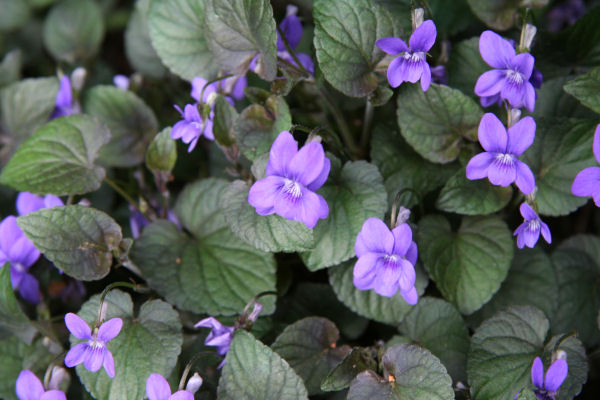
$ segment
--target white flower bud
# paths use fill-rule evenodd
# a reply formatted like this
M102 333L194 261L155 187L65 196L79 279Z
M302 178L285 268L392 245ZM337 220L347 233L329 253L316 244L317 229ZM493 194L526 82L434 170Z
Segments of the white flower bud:
M287 5L286 12L286 16L295 15L296 15L298 11L298 7L290 4L291 5Z
M413 31L416 29L423 23L424 19L424 9L422 8L417 8L412 11L412 21Z
M530 24L526 24L526 25L522 34L523 34L522 43L522 48L521 50L525 51L529 51L531 47L532 43L537 31L536 27Z
M511 108L508 115L508 126L509 128L513 126L520 120L521 114L521 109Z
M199 389L202 386L203 380L202 378L196 371L193 376L188 380L185 390L193 394L195 394Z
M70 80L71 80L71 84L74 90L80 92L83 87L86 79L87 73L86 69L82 67L78 67L72 72Z
M399 209L395 227L392 228L394 228L401 225L407 221L410 218L411 212L410 210L406 208L401 206Z
M560 349L558 350L552 354L552 362L556 361L557 360L567 360L567 354L564 350L560 350Z
M49 379L47 390L60 390L60 387L64 380L66 379L70 380L70 376L65 368L58 366L54 366L52 369L50 380Z
M206 102L206 104L212 107L216 101L218 95L217 92L211 92L208 96Z
M254 305L252 312L249 314L248 319L250 322L255 323L263 309L263 305L257 302Z
M102 306L100 314L100 321L104 321L106 317L107 309L108 305L106 301L102 303Z
M531 204L533 204L535 201L536 195L538 190L537 186L535 186L533 191L529 194L525 196L526 201Z

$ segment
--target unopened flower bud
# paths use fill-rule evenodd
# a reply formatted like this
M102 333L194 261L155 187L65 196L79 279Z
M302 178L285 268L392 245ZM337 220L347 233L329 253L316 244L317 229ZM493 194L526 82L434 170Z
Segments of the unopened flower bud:
M522 45L522 51L530 51L530 50L532 43L537 31L536 27L530 24L526 24L526 25L523 32Z
M560 349L555 352L552 353L552 357L551 361L552 363L556 361L557 360L567 360L567 354L564 350L560 350Z
M104 321L106 317L107 309L108 305L105 301L104 303L103 301L102 306L100 313L100 321Z
M322 137L317 134L313 133L310 133L308 137L306 143L307 144L311 142L322 143Z
M298 11L298 7L290 4L291 5L287 5L286 12L286 17L292 15L296 15Z
M511 108L508 114L508 126L509 128L513 126L520 120L521 114L521 109Z
M249 314L248 319L251 323L255 323L263 309L263 305L257 302L254 305L252 312Z
M196 371L193 376L188 380L185 390L193 394L195 394L199 389L202 386L203 380L202 378Z
M411 212L410 210L406 208L401 206L398 212L398 216L396 222L396 227L401 225L407 221L410 218Z
M79 92L83 88L87 74L87 73L86 69L82 67L78 67L72 72L70 80L71 80L71 84L74 90Z
M526 202L532 204L536 201L535 200L538 188L535 186L532 192L529 194L525 196Z
M65 368L58 366L54 366L52 369L50 380L49 380L47 389L52 390L60 390L60 387L65 379L70 380L70 376Z
M417 8L412 11L411 17L412 15L412 21L413 31L415 30L423 23L424 19L424 9L422 8Z
M206 104L212 107L216 101L218 95L217 92L211 92L208 96L206 102Z

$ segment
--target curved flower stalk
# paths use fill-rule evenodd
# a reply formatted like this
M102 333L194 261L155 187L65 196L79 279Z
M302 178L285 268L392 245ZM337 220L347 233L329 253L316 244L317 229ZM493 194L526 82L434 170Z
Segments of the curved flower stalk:
M436 27L432 20L426 20L420 26L415 29L410 38L408 46L402 39L394 37L388 37L382 38L376 41L376 45L385 52L392 55L400 55L389 64L387 72L387 77L391 86L395 88L399 86L404 82L416 83L420 79L422 91L427 91L431 82L431 70L426 60L427 53L433 46L435 42L437 34Z
M19 400L67 400L66 395L61 390L45 390L43 385L39 378L30 370L22 370L19 375L16 382L16 393Z
M257 213L262 216L276 214L288 219L302 222L309 228L313 228L319 219L327 218L329 211L327 203L323 197L315 192L325 183L330 171L330 161L325 155L322 145L315 141L308 142L299 150L296 142L290 132L282 131L271 147L269 160L266 167L266 177L254 183L249 192L248 201L255 208Z
M286 16L279 25L279 27L292 51L296 49L301 39L303 32L302 24L297 15L298 8L293 5L288 5L286 11ZM279 57L287 61L293 65L299 67L294 59L288 51L279 32L277 34L277 53ZM296 57L303 67L312 75L314 74L314 63L310 56L304 53L296 53Z
M574 195L582 197L592 196L593 199L597 207L600 207L600 167L593 166L584 169L577 174L571 186L571 190ZM594 136L593 147L593 153L598 163L600 163L600 123L596 128Z
M355 286L361 290L373 289L377 294L388 297L393 297L399 289L406 302L412 305L416 304L418 300L418 294L415 287L416 274L414 268L418 254L416 243L412 239L412 232L410 226L404 222L391 231L379 218L370 218L365 221L355 243L355 250L358 260L355 265L353 273L354 277L353 281Z
M546 223L541 220L536 212L526 203L522 203L520 207L520 212L525 221L515 230L513 236L517 236L517 244L518 248L522 248L525 246L533 248L537 242L541 233L546 242L550 244L552 241L551 233Z

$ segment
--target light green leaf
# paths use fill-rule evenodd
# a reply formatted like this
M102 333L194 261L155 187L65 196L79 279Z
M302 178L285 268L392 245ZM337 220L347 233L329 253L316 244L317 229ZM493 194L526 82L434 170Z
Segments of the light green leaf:
M253 161L259 156L269 151L274 141L282 130L290 130L292 123L289 107L283 98L279 96L271 96L266 99L264 105L258 104L252 104L243 110L234 125L234 131L236 140L239 145L242 152L247 158Z
M329 269L329 280L331 285L339 300L352 310L358 314L376 321L392 325L398 325L412 308L412 306L405 302L399 291L395 296L390 298L378 295L372 290L363 291L356 288L353 283L353 271L355 260L351 260L338 266ZM420 296L423 293L428 281L426 275L417 263L416 269L417 278L415 286Z
M361 400L365 399L380 400L454 400L454 392L452 386L452 381L446 370L439 360L427 350L414 345L401 344L392 347L387 350L382 359L384 379L379 378L373 371L362 372L351 384L348 394L347 400Z
M333 368L337 366L351 350L348 346L337 347L336 344L339 339L339 332L334 323L325 318L315 317L308 317L287 326L271 346L273 350L283 357L303 380L310 396L321 392L321 382Z
M512 236L504 221L496 217L464 217L458 232L453 232L447 219L438 215L429 215L419 221L418 242L421 259L427 271L445 298L456 305L461 313L470 314L477 310L491 298L507 275L513 255L514 248Z
M499 30L503 31L512 27L516 21L519 14L519 7L540 8L548 4L548 0L528 0L524 1L518 0L467 0L474 14L490 27Z
M462 317L455 307L441 299L426 297L419 300L418 304L408 313L400 325L399 330L414 341L432 352L442 363L455 381L466 382L466 359L470 344L469 333Z
M44 209L17 218L18 225L39 250L62 271L78 280L99 280L108 274L113 260L113 251L117 250L122 240L121 228L113 219L103 212L90 207L74 205Z
M210 50L215 60L225 72L240 75L245 73L252 59L259 53L257 74L268 82L274 80L277 72L277 40L276 27L271 6L269 0L205 0L205 12L204 16L206 39Z
M600 278L600 266L597 261L600 257L600 240L597 236L585 235L577 235L562 243L552 255L552 261L554 265L558 284L558 309L551 319L553 332L565 332L576 330L582 341L590 347L600 344L600 332L595 322L600 306L600 294L597 283Z
M137 165L143 162L147 147L158 130L158 123L153 111L137 95L130 91L120 89L114 86L97 86L86 92L84 107L85 113L96 117L108 127L111 133L111 140L100 150L99 162L113 167L129 167Z
M123 326L119 334L107 344L107 349L113 354L115 365L115 377L110 379L103 368L95 373L87 370L82 363L76 367L77 374L84 385L94 398L106 400L139 399L145 397L146 381L151 372L168 377L175 366L181 350L182 342L181 324L178 313L166 302L159 300L150 300L142 304L136 316L134 312L134 305L128 293L113 289L106 297L107 311L106 320L117 317L122 319ZM95 295L83 305L78 315L91 326L96 322L99 305L99 295ZM71 335L71 345L79 344L79 340Z
M205 33L204 18L206 0L151 0L149 11L147 15L147 21L152 44L164 64L174 73L190 81L196 76L200 76L206 79L214 78L217 73L217 67L209 50Z
M307 228L303 223L289 220L274 214L266 216L261 216L257 214L255 209L248 203L249 184L243 181L238 180L229 184L224 193L224 200L222 206L222 210L229 226L235 235L245 242L262 251L275 252L290 252L311 250L315 245L312 230Z
M545 345L543 360L548 367L551 363L552 353L561 350L566 352L568 365L568 374L565 380L560 387L559 393L556 397L557 400L570 400L579 394L588 377L588 359L585 348L576 335L570 334L556 335Z
M588 199L574 196L571 192L571 186L577 173L586 167L596 164L592 151L593 133L596 126L596 121L558 118L538 118L534 144L522 155L521 160L528 164L534 173L537 187L536 202L539 208L539 214L551 216L567 215L585 203Z
M171 136L171 128L167 127L156 135L150 144L146 153L145 160L146 165L151 171L155 171L169 173L175 166L177 158L176 142Z
M324 197L328 204L329 214L328 218L319 221L314 230L316 247L309 252L301 254L303 260L308 268L312 271L336 265L353 257L356 238L366 220L371 217L383 218L387 209L386 192L382 182L382 179L377 167L364 161L347 162L340 170L340 164L338 160L333 160L330 174L326 183L319 191Z
M325 391L337 391L342 390L350 386L356 375L364 371L377 369L377 363L376 361L377 353L371 349L367 348L354 347L351 351L326 377L321 384L321 389Z
M57 60L72 63L85 60L95 55L98 51L104 35L104 18L100 8L93 0L65 0L53 6L46 17L44 24L43 38L45 47Z
M315 24L315 33L314 42L317 60L325 78L337 89L348 96L355 97L363 97L371 93L377 88L378 80L374 71L377 64L386 54L375 45L377 39L392 36L400 36L401 29L398 23L383 6L373 1L365 0L339 0L334 2L327 0L316 0L313 9Z
M513 192L512 187L502 187L492 185L487 179L471 180L467 179L465 169L462 168L448 180L442 189L436 203L436 207L441 210L466 215L485 215L494 213L505 207L511 199Z
M24 342L30 345L37 331L30 322L28 317L23 313L15 296L11 281L11 270L10 263L5 263L3 267L0 267L0 336L7 338L13 335L17 337Z
M568 82L564 85L564 90L577 99L584 105L597 113L600 113L600 66L599 68L595 68L586 74L580 76L575 79Z
M431 191L443 185L458 167L458 164L451 164L441 165L428 162L410 148L400 134L398 128L395 124L381 124L375 127L371 147L371 158L381 172L388 195L388 203L392 203L399 192L405 190L399 199L399 205L409 208L418 203L419 199L411 190L417 191L421 198Z
M279 355L257 340L249 333L239 329L235 334L226 358L226 362L218 385L218 399L223 400L262 400L267 399L290 400L308 400L308 394L301 379L288 364Z
M423 92L419 85L407 86L401 90L398 97L397 120L404 138L421 156L430 161L443 164L451 162L457 158L464 139L476 141L478 125L483 114L479 106L472 99L461 92L444 85L432 84L427 92Z
M20 145L40 127L47 122L55 106L55 100L58 89L58 82L56 78L38 78L34 79L26 79L3 88L0 92L0 122L3 138L7 142L0 151L0 163L5 164Z
M155 50L151 41L148 23L149 0L138 0L129 20L124 35L125 53L129 62L134 69L141 73L152 77L159 78L165 74L166 70ZM173 41L170 46L173 47ZM160 3L168 3L164 1Z
M518 306L499 312L485 322L478 328L473 336L468 358L467 371L471 388L471 393L474 399L491 400L512 400L515 394L529 384L531 373L531 366L535 357L541 355L549 325L548 321L542 312L534 307L524 306Z
M180 195L176 204L175 211L179 219L193 237L188 236L174 225L166 221L158 221L146 227L135 242L130 255L142 271L149 285L177 307L198 313L205 313L213 315L232 315L239 314L247 303L256 295L262 292L275 290L275 263L272 255L258 250L236 238L227 225L221 206L225 199L224 193L228 183L223 180L211 178L199 181L188 186ZM269 296L260 301L264 306L263 315L272 313L274 309L274 296Z
M28 2L21 0L0 0L0 10L3 10L0 14L0 31L9 31L17 29L27 22L30 16L30 11Z
M39 194L69 195L82 194L97 190L100 186L105 175L105 170L95 165L95 161L101 147L109 141L110 134L106 127L93 118L85 115L72 115L51 121L41 128L20 147L3 170L0 176L0 182L20 191L26 191Z

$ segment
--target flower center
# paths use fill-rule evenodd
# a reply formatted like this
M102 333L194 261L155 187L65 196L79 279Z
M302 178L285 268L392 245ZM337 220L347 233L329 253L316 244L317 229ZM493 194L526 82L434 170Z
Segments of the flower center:
M291 197L295 200L300 198L302 195L302 190L301 185L297 182L289 179L285 179L284 185L282 191Z
M11 264L15 271L16 270L18 272L25 272L28 270L20 263L13 263Z
M525 79L524 80L524 75L517 71L513 70L507 70L506 75L506 76L510 82L517 84L522 84Z
M90 340L89 339L88 344L91 348L95 350L104 348L105 347L105 343L96 339L92 340Z
M409 52L405 52L403 57L408 61L411 62L418 62L424 60L425 60L425 53L423 52L413 52L407 51Z
M496 160L500 163L504 165L512 165L514 162L514 157L512 154L504 153L498 153L496 156Z
M540 223L539 219L533 219L528 222L527 228L530 232L534 232L539 231L541 226Z

